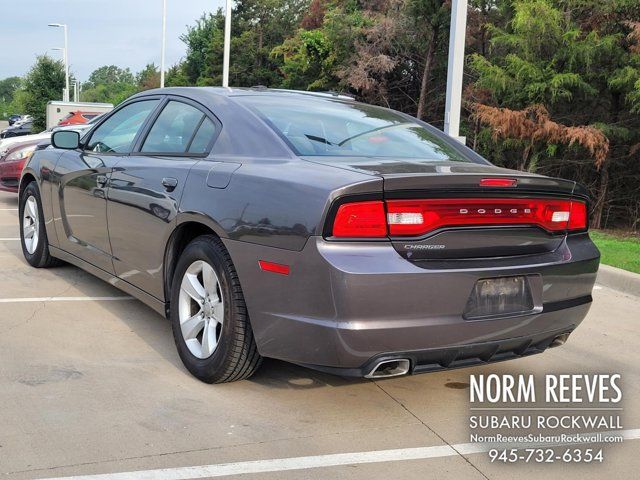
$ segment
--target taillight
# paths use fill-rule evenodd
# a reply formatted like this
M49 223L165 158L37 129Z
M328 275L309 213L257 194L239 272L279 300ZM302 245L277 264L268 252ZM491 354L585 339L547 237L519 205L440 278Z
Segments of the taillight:
M571 207L569 219L568 224L568 231L575 231L586 230L588 226L588 213L586 203L575 200L571 202Z
M588 217L586 204L582 201L557 199L495 198L458 198L456 199L427 199L405 200L371 201L347 203L340 206L335 217L332 235L336 237L349 238L379 238L387 236L420 236L443 227L521 225L536 225L550 232L576 231L586 230Z
M333 225L333 236L345 238L378 238L387 236L387 228L384 205L382 201L366 201L343 204L339 207Z
M582 202L568 200L550 199L472 198L457 199L391 200L386 202L390 236L415 236L424 234L442 227L505 225L537 225L551 232L586 229L586 205Z

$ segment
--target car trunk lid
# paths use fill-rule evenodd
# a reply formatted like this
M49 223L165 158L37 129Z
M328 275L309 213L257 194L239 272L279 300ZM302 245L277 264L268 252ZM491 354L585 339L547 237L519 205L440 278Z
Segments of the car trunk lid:
M388 215L395 211L392 207L396 203L413 207L420 202L428 204L423 213L429 214L429 209L445 208L449 217L425 232L413 234L395 234L391 225L389 237L397 251L410 261L487 258L542 254L555 251L562 243L567 233L565 228L554 229L552 225L545 225L535 221L535 209L548 208L547 203L559 201L569 204L574 194L575 182L505 169L488 164L457 162L432 162L386 159L354 158L326 161L331 165L382 177L386 206ZM411 214L407 214L410 232Z

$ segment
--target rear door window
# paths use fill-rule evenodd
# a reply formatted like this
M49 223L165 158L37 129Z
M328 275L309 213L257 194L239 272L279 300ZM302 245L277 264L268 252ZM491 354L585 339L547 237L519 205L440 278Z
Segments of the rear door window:
M209 118L205 118L195 135L188 150L189 153L200 154L206 153L216 133L216 125Z
M189 104L176 101L169 101L153 124L141 148L141 152L150 153L177 154L191 153L204 154L210 142L203 139L207 134L207 125L213 124L202 111ZM208 131L215 132L215 125L213 129ZM190 149L195 140L196 144ZM212 139L210 135L208 140Z

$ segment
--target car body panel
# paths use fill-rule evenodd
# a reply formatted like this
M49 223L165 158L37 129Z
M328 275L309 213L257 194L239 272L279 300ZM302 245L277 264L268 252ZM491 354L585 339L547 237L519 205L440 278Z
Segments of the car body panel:
M55 167L56 183L54 187L53 208L59 248L79 257L110 273L114 273L107 223L107 197L108 181L114 166L121 157L115 155L70 151L64 153L59 159Z
M109 238L115 274L154 296L164 301L163 273L165 247L169 237L175 227L179 204L190 169L200 159L131 155L122 157L115 165L109 181L107 209L106 217L109 228ZM163 180L169 178L175 180L177 186L169 191L163 185Z

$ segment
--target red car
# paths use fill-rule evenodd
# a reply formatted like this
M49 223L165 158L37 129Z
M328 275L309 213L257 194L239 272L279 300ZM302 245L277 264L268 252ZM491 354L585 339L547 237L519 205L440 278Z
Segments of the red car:
M0 190L9 192L18 193L19 189L19 181L25 164L35 150L38 144L42 139L39 140L19 143L11 146L6 152L0 152Z
M101 114L98 112L87 112L77 111L70 113L57 124L60 126L84 124Z

